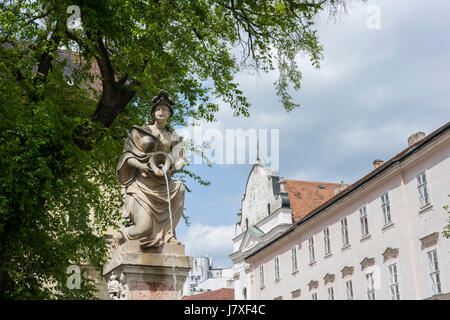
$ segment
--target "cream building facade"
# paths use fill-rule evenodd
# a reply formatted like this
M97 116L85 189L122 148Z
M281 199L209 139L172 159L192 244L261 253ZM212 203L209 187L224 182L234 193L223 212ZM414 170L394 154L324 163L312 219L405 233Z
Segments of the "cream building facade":
M425 137L424 133L418 133L410 137L408 147L386 163L376 159L373 171L310 212L304 217L253 251L245 254L240 263L246 266L249 299L298 299L303 300L326 299L348 299L361 300L384 299L450 299L450 239L443 237L442 232L448 223L449 213L444 207L450 203L450 122Z

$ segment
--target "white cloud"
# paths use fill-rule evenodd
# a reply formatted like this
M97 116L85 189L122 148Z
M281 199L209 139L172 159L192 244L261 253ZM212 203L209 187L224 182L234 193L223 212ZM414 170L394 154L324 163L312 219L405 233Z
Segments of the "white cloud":
M208 255L212 257L214 267L228 267L232 265L232 263L228 256L233 251L234 225L211 226L202 224L194 224L186 230L187 231L179 236L179 240L185 244L186 248L186 254L190 256L203 256Z

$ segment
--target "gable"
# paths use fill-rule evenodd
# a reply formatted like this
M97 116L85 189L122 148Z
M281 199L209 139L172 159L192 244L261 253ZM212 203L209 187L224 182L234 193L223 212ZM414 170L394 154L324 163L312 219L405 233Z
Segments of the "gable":
M264 219L268 214L268 205L271 201L273 197L272 186L271 182L266 170L261 165L255 165L252 170L247 181L246 189L242 203L242 231L245 231L246 227L246 219L248 219L248 225L249 227Z
M262 237L264 236L264 232L262 232L259 228L255 227L252 227L248 230L247 230L243 240L242 240L239 250L242 252L246 251L246 250L250 249L262 241Z

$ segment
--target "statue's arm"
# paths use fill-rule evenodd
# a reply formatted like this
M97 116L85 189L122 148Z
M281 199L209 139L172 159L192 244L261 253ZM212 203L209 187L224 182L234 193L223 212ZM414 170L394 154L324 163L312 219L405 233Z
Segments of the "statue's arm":
M147 164L141 162L135 158L130 158L126 160L128 165L138 169L142 171L147 172L151 171L151 170Z

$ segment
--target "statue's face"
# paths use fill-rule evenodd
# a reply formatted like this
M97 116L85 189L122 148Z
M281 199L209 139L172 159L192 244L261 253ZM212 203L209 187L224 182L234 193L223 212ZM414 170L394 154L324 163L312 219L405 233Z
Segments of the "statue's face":
M164 122L168 120L170 116L170 108L164 105L160 105L156 107L154 111L154 116L155 120L161 121L165 121Z

